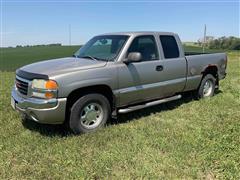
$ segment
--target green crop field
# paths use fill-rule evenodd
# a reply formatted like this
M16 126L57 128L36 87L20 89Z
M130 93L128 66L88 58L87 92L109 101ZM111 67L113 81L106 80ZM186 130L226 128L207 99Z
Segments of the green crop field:
M0 48L0 71L12 71L24 65L43 60L46 60L56 58L71 56L78 50L80 46L40 46L38 47L29 47L9 48Z
M220 90L213 98L196 101L192 99L191 95L186 95L180 100L119 116L117 121L112 121L104 128L94 133L75 136L60 126L41 125L30 121L22 121L20 116L10 106L10 93L14 80L14 70L22 65L45 59L72 55L79 47L34 47L30 48L11 48L1 49L0 81L0 179L80 179L84 178L95 179L134 179L138 178L153 179L240 179L240 60L240 52L228 52L227 78L220 82ZM198 47L186 47L190 51Z

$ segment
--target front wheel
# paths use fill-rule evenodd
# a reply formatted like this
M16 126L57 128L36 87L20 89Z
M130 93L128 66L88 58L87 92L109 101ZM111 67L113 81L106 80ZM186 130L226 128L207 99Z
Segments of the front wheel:
M212 97L213 96L215 91L216 79L213 75L209 74L207 74L202 80L200 85L196 93L196 97L199 99L200 98Z
M105 125L106 121L109 119L110 115L110 105L108 99L104 96L100 94L88 94L78 99L73 105L71 109L70 119L69 124L71 129L75 134L86 133L95 131Z

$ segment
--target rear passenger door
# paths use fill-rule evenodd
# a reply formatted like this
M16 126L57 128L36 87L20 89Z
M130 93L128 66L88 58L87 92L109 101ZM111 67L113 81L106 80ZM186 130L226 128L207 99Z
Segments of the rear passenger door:
M159 42L160 42L163 55L162 57L163 69L161 76L163 77L161 79L163 87L162 90L164 92L165 96L169 96L173 95L178 92L181 92L184 88L186 81L187 66L185 57L182 50L178 47L182 47L180 41L177 36L171 35L159 35Z

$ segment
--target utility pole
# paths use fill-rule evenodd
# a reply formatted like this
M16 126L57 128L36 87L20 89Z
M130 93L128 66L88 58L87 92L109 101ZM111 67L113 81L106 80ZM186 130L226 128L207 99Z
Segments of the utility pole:
M69 24L69 46L71 46L71 24Z
M204 27L204 31L203 44L203 53L205 53L205 49L206 41L206 23Z

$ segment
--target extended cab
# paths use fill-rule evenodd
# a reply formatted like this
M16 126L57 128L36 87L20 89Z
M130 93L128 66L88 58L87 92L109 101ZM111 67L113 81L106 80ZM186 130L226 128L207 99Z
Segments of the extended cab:
M11 101L12 107L22 113L25 117L40 123L55 124L68 123L73 132L78 133L83 133L93 131L103 126L110 117L116 117L118 113L124 113L166 102L181 98L181 93L188 91L194 91L198 98L210 97L213 96L215 90L219 85L219 80L225 78L226 74L227 58L225 53L206 54L192 53L188 53L184 52L181 42L177 34L165 32L126 32L122 33L112 33L100 35L93 38L75 53L73 57L69 57L39 62L22 67L16 71L16 79L14 87L12 90L12 97Z

